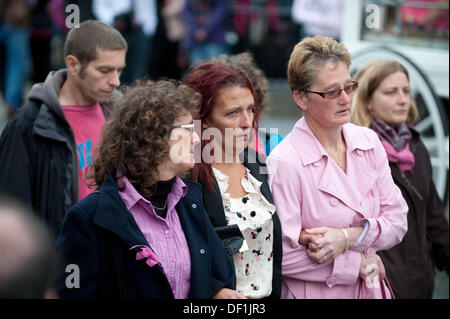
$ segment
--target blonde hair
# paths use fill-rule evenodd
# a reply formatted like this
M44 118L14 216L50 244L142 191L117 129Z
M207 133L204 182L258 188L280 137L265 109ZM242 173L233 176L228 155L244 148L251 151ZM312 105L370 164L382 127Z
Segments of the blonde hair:
M396 61L384 60L376 60L358 71L354 76L354 80L358 82L358 89L353 97L351 122L357 125L368 127L372 120L372 115L368 109L368 105L374 93L384 79L394 73L399 71L405 74L409 82L409 74L405 67ZM411 97L410 107L406 123L408 125L414 124L418 116L417 106Z
M301 91L307 90L312 86L317 73L326 63L331 62L337 64L341 62L345 63L349 68L351 63L351 55L345 47L344 45L331 38L322 36L316 36L314 37L307 37L305 38L295 46L291 54L288 66L288 82L292 92L296 90Z

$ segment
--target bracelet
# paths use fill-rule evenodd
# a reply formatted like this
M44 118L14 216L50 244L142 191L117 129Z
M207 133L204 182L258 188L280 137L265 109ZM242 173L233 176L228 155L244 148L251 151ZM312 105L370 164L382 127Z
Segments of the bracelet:
M339 229L343 232L345 239L345 246L343 254L344 252L345 254L347 250L348 252L349 246L349 240L347 231L343 228Z

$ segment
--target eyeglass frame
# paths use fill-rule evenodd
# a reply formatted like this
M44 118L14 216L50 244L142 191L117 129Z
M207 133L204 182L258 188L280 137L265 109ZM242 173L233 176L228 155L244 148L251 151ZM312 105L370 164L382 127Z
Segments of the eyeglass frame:
M193 123L189 124L186 124L177 126L173 125L172 126L173 129L178 128L182 128L190 130L190 132L194 132L195 126L195 124Z
M338 90L338 95L334 96L336 97L327 98L325 95L330 92L321 92L305 90L304 91L308 93L313 93L317 94L323 98L324 99L335 99L341 96L342 91L344 91L349 88L352 88L352 91L347 93L348 94L350 94L357 90L358 86L358 82L356 81L352 81L352 85L343 88Z

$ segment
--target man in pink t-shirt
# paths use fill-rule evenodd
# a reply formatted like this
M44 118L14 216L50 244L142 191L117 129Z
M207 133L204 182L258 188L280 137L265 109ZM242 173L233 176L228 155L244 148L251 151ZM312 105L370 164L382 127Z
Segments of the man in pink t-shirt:
M44 83L37 83L32 88L27 101L16 113L6 126L0 139L0 190L18 199L36 212L57 236L60 232L65 215L69 208L92 191L87 186L85 171L95 156L95 148L99 142L103 125L111 110L112 100L118 98L119 93L115 90L120 84L120 75L125 66L125 58L128 45L122 35L112 27L94 20L87 20L70 30L67 36L64 50L66 69L51 72Z

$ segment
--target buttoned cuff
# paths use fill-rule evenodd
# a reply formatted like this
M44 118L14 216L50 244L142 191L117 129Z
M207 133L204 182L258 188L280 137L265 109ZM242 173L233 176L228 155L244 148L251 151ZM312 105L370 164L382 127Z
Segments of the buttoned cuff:
M331 274L326 283L330 288L336 285L351 285L355 284L358 278L361 262L361 256L359 252L352 251L348 251L344 254L341 254L335 257L333 264L333 269Z

